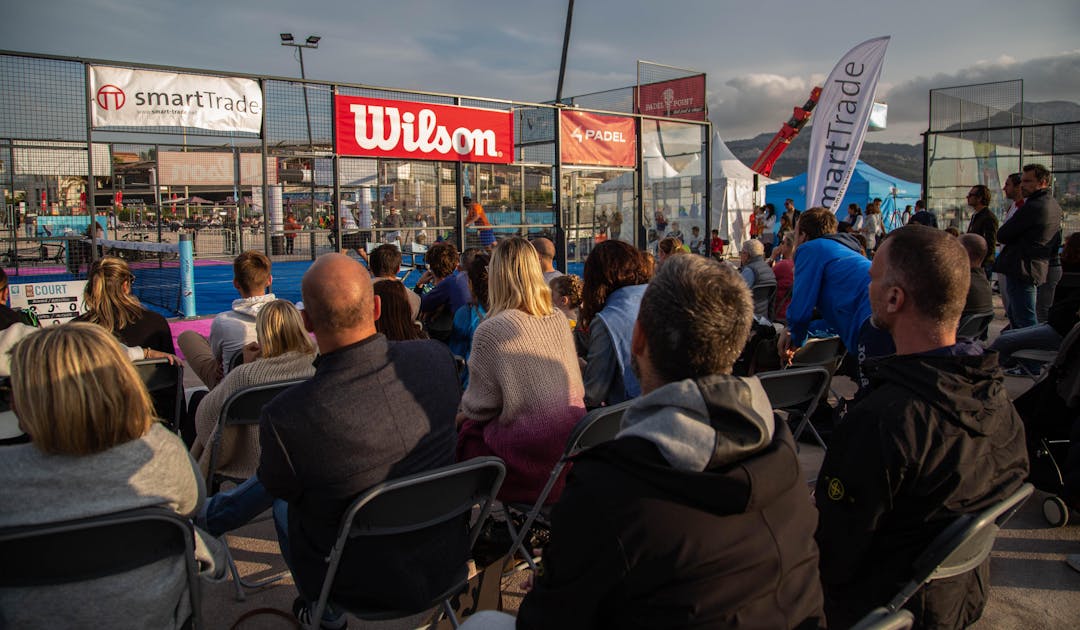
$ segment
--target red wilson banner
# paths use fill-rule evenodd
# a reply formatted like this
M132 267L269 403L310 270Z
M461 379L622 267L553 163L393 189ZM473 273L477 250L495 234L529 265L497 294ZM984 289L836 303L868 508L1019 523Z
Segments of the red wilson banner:
M561 111L561 163L606 166L635 167L637 159L635 123L633 118L598 114L567 109Z
M490 163L511 163L513 159L513 112L337 95L335 101L336 152L341 155Z
M642 85L638 87L635 93L636 101L634 106L639 114L704 121L706 117L706 89L705 74L690 77Z

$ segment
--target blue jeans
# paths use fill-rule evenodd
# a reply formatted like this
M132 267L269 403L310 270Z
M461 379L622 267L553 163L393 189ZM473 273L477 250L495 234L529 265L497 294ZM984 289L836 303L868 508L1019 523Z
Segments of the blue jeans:
M1005 289L1008 295L1007 304L1010 329L1021 329L1037 325L1036 308L1036 299L1037 289L1035 284L1030 281L1014 276L1009 276L1006 282Z
M247 524L274 504L274 499L267 491L256 475L230 490L218 492L207 501L200 519L203 523L203 529L214 536L219 536Z
M999 361L1001 365L1006 366L1012 362L1011 356L1013 352L1030 349L1039 350L1058 350L1063 340L1062 336L1048 324L1040 324L1028 328L1004 331L991 345L989 349L999 352Z

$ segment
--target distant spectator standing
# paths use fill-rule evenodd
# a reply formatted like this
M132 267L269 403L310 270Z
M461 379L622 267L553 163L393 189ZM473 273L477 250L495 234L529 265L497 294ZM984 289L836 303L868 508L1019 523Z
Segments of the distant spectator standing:
M1024 203L1023 195L1020 189L1021 172L1008 175L1002 188L1006 199L1009 203L1008 207L1003 210L1001 224L1008 221ZM1009 312L1007 284L1007 279L1005 275L995 270L994 275L997 281L999 294L1006 314ZM1003 247L1001 243L997 242L995 257L999 256Z
M488 248L494 245L495 241L494 231L489 226L491 225L482 206L478 202L474 202L471 197L465 196L462 200L467 214L463 225L465 228L474 225L478 228L478 234L481 247Z
M782 238L780 244L773 252L774 261L772 265L772 269L777 285L777 289L774 301L774 321L785 322L787 309L791 301L791 292L794 280L794 263L792 259L794 246L794 237L793 232L787 232Z
M1006 289L1008 293L1008 312L1011 328L1016 329L1036 325L1037 321L1036 306L1037 286L1047 280L1052 246L1061 229L1062 210L1049 191L1051 173L1041 164L1024 165L1020 183L1021 192L1024 196L1024 203L1014 216L1000 226L997 237L1004 247L994 266L994 270L1006 275Z
M283 226L286 243L286 254L290 255L294 253L294 248L297 231L301 230L302 226L297 221L293 213L289 212L286 217Z
M938 228L938 224L936 215L926 209L924 199L918 199L915 204L915 213L910 218L909 223L920 224L929 227Z
M542 237L531 239L531 241L539 257L544 279L546 283L550 283L550 281L556 277L563 275L564 273L554 268L554 260L556 253L554 243L549 239Z
M967 195L967 201L973 212L966 232L981 235L986 245L986 253L984 259L980 265L989 279L996 255L998 223L997 218L988 206L991 198L990 191L986 186L981 184L973 186Z
M861 226L856 231L862 235L866 241L866 250L868 254L876 250L879 237L884 233L884 227L880 207L881 203L881 199L875 199L873 203L868 206Z

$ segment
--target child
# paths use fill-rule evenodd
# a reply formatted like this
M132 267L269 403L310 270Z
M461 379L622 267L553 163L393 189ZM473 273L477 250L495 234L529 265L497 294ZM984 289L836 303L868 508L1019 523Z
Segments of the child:
M571 329L575 329L579 310L582 300L583 281L578 275L564 275L553 278L549 284L552 294L553 305L564 314L569 321Z

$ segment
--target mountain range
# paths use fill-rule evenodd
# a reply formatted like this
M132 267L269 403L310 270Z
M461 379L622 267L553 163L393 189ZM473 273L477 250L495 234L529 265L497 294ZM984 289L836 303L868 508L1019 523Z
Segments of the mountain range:
M881 171L911 182L921 182L923 171L923 144L881 143L868 140L863 143L860 159ZM1067 101L1024 102L1023 116L1031 122L1080 122L1080 104ZM774 165L772 176L776 178L791 177L805 172L808 156L810 134L808 126L791 144ZM749 139L725 141L730 150L746 165L753 165L775 135L771 133L765 133ZM1019 112L1019 105L1008 113L1002 112L990 120L990 126L1008 125Z

